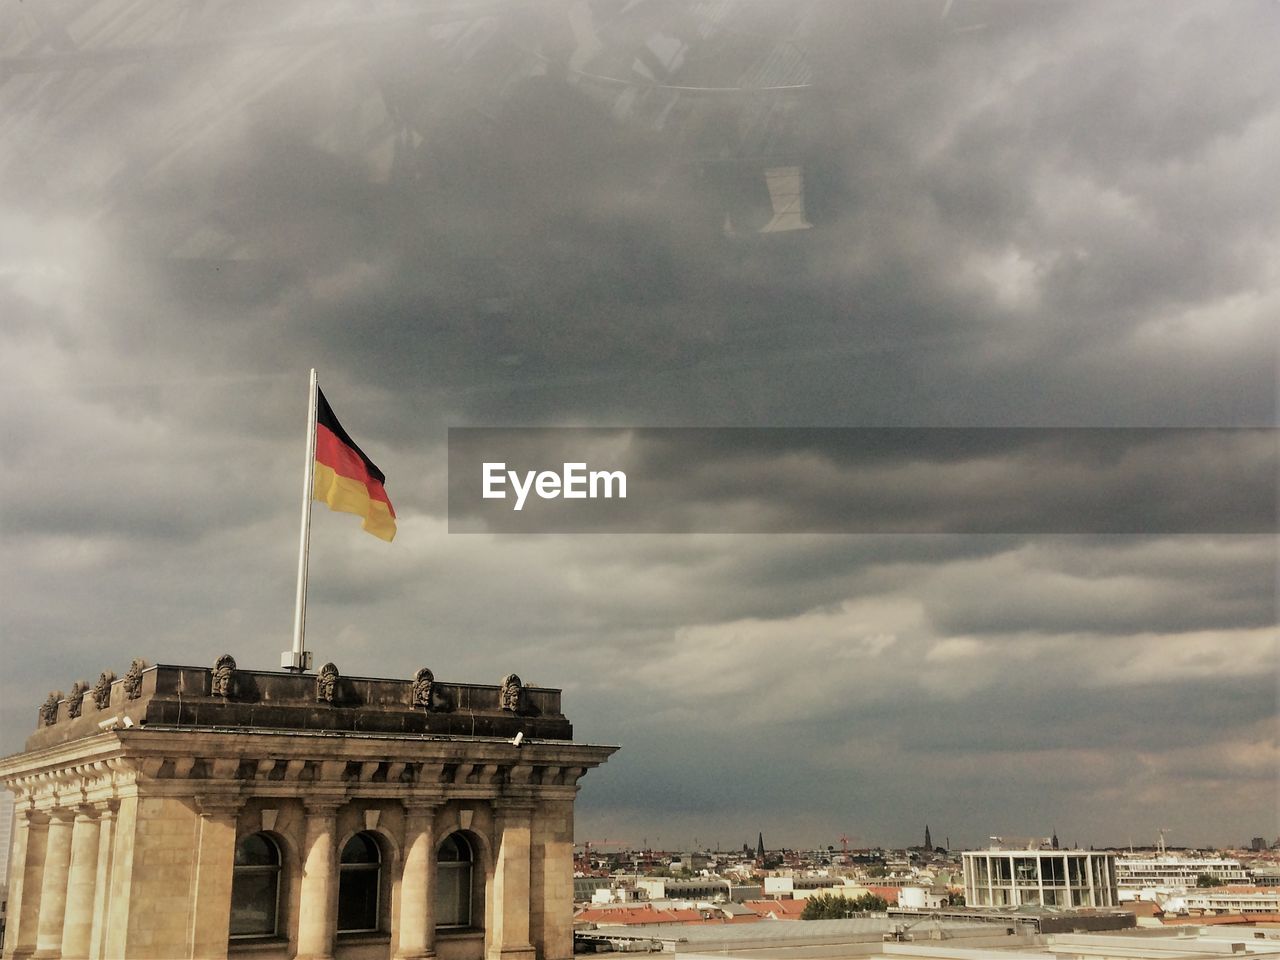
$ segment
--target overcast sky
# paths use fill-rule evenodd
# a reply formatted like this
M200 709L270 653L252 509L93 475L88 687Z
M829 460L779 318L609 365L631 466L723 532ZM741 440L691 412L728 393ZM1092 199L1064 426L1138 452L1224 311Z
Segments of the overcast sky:
M54 1L0 6L0 376L5 670L0 678L0 752L19 751L47 691L147 660L275 668L291 632L307 371L313 365L342 424L385 472L400 531L391 546L362 533L354 517L316 511L307 637L317 656L352 674L496 682L507 672L560 688L578 738L623 748L583 782L577 835L667 846L765 841L772 845L921 842L924 824L959 846L997 834L1090 843L1237 843L1277 834L1277 544L1274 535L823 535L449 535L446 431L449 426L1275 427L1280 256L1278 2L1151 2L496 0L362 3ZM768 489L806 479L804 463L732 458L738 510L769 510ZM1219 455L1212 446L1168 459L1176 514L1233 493L1178 481ZM1069 492L1070 459L1051 461L1044 480ZM777 196L803 188L803 214L780 212ZM836 501L842 483L823 473L812 486ZM927 491L933 463L900 478Z

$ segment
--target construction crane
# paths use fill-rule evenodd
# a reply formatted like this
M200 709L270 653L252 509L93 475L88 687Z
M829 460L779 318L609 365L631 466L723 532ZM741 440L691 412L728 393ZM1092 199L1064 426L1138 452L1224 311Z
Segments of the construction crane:
M857 848L862 842L862 838L857 835L849 835L843 833L837 838L841 846L842 854L847 858L850 852L850 845L853 844Z

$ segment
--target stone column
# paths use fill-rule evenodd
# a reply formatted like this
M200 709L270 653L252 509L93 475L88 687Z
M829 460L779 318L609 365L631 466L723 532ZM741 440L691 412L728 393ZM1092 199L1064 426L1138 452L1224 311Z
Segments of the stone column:
M346 801L326 798L306 801L306 822L304 848L304 863L300 897L297 960L332 960L336 923L337 878L336 810Z
M118 801L109 801L100 808L99 815L99 847L97 856L90 957L99 958L105 956L105 931L110 918L112 867L114 860L114 838Z
M421 960L435 956L436 833L434 817L441 801L411 799L403 801L406 809L403 870L401 888L396 956L402 960Z
M535 952L529 940L531 824L533 804L529 802L506 801L494 804L498 850L495 861L492 931L489 953L490 960L535 960Z
M35 958L57 958L61 956L63 925L66 911L68 875L71 857L74 809L59 807L50 812L44 869L41 887Z
M4 956L19 959L29 957L35 950L40 898L47 843L48 817L44 814L29 808L20 811L15 819L16 832L11 850L10 876L14 879L8 897Z
M61 957L65 960L88 960L90 952L100 827L97 812L92 806L84 805L76 809L72 833L70 862L67 885L65 914L62 932L62 948Z
M200 817L198 847L193 853L196 863L195 901L193 905L192 936L192 956L198 960L224 960L228 952L230 917L237 820L242 804L240 798L230 797L199 797Z
M573 801L569 799L543 799L534 810L531 863L531 941L544 960L570 960L573 956Z

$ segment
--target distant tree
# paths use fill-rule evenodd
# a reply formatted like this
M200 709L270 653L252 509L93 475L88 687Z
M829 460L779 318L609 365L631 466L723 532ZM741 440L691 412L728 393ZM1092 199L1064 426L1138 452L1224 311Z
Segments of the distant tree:
M949 895L948 902L949 906L958 906L962 907L966 905L965 897L963 893L953 893Z
M881 878L887 876L888 870L882 865L874 865L868 868L867 873L868 877L873 878Z
M852 901L857 912L881 912L887 910L889 905L886 899L874 894L868 893L856 898Z
M1217 887L1225 885L1223 881L1214 875L1206 873L1202 873L1197 876L1196 885L1199 888Z
M868 893L856 898L849 898L841 895L823 894L808 898L801 916L802 920L831 919L841 919L855 916L863 913L885 911L889 905L884 898Z

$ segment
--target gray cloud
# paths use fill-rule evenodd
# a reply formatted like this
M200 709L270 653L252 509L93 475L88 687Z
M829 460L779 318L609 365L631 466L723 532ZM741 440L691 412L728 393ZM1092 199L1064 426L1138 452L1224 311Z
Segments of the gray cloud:
M1275 645L1275 541L1266 537L790 536L457 537L445 534L445 426L1274 426L1276 418L1277 196L1265 186L1280 160L1280 92L1270 63L1276 4L1032 4L978 0L912 4L747 2L701 11L674 3L147 4L102 0L0 7L0 376L5 674L0 683L1 749L19 749L45 691L131 659L204 662L229 649L247 666L272 667L290 629L305 372L315 365L345 425L386 472L402 531L391 547L362 536L349 517L316 514L309 636L342 667L405 676L428 661L439 677L491 681L508 671L564 689L579 736L625 746L582 792L583 835L744 841L762 828L771 842L916 840L920 820L957 839L1058 830L1079 842L1147 840L1154 814L1192 843L1273 833ZM801 167L808 230L758 234L771 215L765 168ZM814 473L803 473L816 519L831 505ZM777 84L801 92L674 91Z

